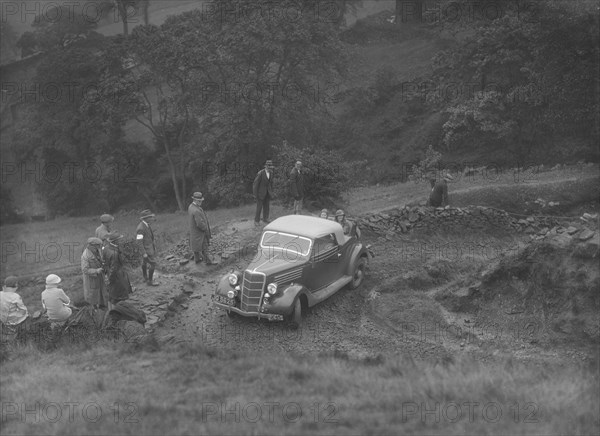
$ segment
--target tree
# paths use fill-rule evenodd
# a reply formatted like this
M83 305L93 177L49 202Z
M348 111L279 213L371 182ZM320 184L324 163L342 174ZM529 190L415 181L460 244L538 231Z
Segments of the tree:
M537 9L523 11L507 8L504 15L492 20L481 20L461 45L440 54L435 60L436 70L433 77L441 87L464 84L457 99L448 105L449 120L445 125L443 142L447 149L468 148L497 148L505 150L508 157L522 160L542 151L546 157L550 154L549 144L559 138L583 138L591 144L597 143L598 131L595 121L599 106L598 98L597 67L600 58L597 40L597 19L594 8L584 3L576 4L562 2L546 1L537 3Z
M321 98L315 98L315 84L324 84L343 73L345 62L335 23L325 22L309 13L294 21L277 14L242 14L240 19L228 21L216 16L209 20L200 10L169 17L162 26L138 26L129 38L123 38L105 53L107 64L112 66L102 79L96 108L107 123L113 122L122 125L131 117L151 132L166 158L178 207L183 210L186 193L186 168L196 160L211 159L219 161L262 160L271 152L270 145L286 133L309 140L313 121L324 117L326 106ZM240 8L249 12L254 6L254 2L226 0L217 3L228 10ZM280 7L293 7L295 3L288 1Z
M16 43L17 41L17 35L10 23L4 19L0 19L0 41L1 45L0 56L0 63L4 64L5 63L15 60L17 57Z

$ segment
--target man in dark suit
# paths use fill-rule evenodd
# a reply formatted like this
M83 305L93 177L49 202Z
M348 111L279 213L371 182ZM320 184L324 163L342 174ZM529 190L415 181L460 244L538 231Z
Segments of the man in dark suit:
M150 224L156 221L155 215L149 210L143 210L140 217L140 222L136 230L136 240L141 244L141 250L143 254L142 271L144 279L148 285L153 286L159 285L153 281L153 276L156 265L156 252L154 235Z
M294 167L290 173L290 184L291 194L294 199L294 207L293 205L294 214L301 214L302 205L304 194L304 174L302 170L302 161L297 161Z
M206 215L201 206L204 199L201 192L195 192L192 197L193 201L190 205L188 209L190 228L190 247L197 265L204 259L207 265L214 265L209 255L208 249L211 236L210 226Z
M263 220L265 223L269 223L269 212L270 200L273 196L273 180L274 176L273 171L273 165L272 160L267 160L264 169L260 170L254 180L253 185L253 193L257 202L255 218L255 226L259 226L261 211L262 209L263 216Z

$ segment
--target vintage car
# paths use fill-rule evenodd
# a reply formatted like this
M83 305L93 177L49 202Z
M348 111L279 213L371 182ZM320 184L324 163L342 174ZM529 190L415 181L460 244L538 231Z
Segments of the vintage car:
M368 248L359 239L355 225L348 236L344 234L342 227L339 223L318 217L298 215L289 215L277 219L264 227L260 240L257 254L244 271L234 270L220 279L212 299L213 303L218 307L226 310L229 316L236 314L275 321L289 320L296 326L300 324L303 315L307 309L328 298L347 285L352 289L359 287L363 281L366 267L372 254Z

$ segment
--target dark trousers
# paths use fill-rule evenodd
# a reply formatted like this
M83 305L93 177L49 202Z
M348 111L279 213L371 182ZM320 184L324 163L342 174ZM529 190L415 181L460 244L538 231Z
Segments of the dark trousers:
M202 243L201 249L201 253L198 251L194 251L194 259L196 263L200 263L203 260L208 263L211 261L209 255L209 243L206 237L204 237Z
M269 219L269 214L270 196L267 194L264 199L257 199L256 208L256 212L254 221L258 223L260 220L261 211L262 209L263 219L265 221Z
M152 281L156 263L154 259L153 260L150 256L146 258L143 258L142 269L143 276L145 280L147 280Z

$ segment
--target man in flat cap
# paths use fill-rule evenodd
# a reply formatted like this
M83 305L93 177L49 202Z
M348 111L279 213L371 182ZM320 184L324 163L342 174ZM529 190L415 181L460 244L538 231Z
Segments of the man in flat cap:
M98 238L92 237L87 240L87 245L81 256L81 267L83 275L83 280L84 298L86 302L96 308L107 306L107 298L104 275L105 275L104 264L102 257L102 241Z
M22 300L21 296L17 293L18 287L18 279L14 276L9 276L5 279L3 288L0 292L0 320L4 325L11 326L17 326L24 322L29 316L28 311Z
M106 244L106 238L108 234L112 231L111 225L114 220L113 216L108 214L104 214L100 216L101 225L96 229L95 236L101 240L104 247Z
M151 286L157 286L158 284L153 281L153 276L156 265L156 253L154 233L150 225L156 221L155 215L149 210L145 210L141 212L140 218L140 222L137 227L136 232L136 239L140 244L143 255L142 268L143 277L147 284Z
M259 226L261 211L262 209L263 222L270 223L269 216L270 200L273 196L273 180L274 176L273 171L273 165L272 160L267 160L265 163L265 167L257 173L253 183L253 193L257 203L255 217L255 226Z
M188 210L190 229L190 248L193 253L196 264L200 263L203 259L207 265L214 265L209 255L208 248L210 243L211 235L210 225L207 217L201 206L203 202L204 198L201 192L195 192L192 197L193 202L189 205Z

